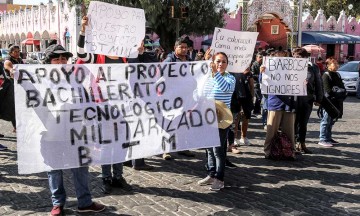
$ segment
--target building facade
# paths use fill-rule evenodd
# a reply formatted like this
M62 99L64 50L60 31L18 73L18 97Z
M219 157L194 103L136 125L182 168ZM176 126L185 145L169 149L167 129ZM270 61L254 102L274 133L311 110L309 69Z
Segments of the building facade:
M54 3L50 0L47 4L43 4L30 6L19 6L19 10L9 10L0 12L0 48L7 48L9 44L16 44L21 46L22 51L26 50L27 52L42 51L46 48L51 40L56 40L65 47L70 52L76 52L76 45L78 34L80 27L80 17L76 15L76 11L80 8L70 8L68 2L59 0L58 2Z
M322 52L313 51L312 56L320 56L324 57L333 56L337 58L341 61L348 56L352 59L360 60L360 21L356 21L355 17L347 16L343 11L338 18L332 16L328 18L325 17L321 9L315 18L309 15L303 20L298 17L298 6L294 4L292 0L240 0L238 3L238 9L230 14L223 14L227 25L223 28L240 31L255 31L259 32L258 40L264 41L268 43L270 47L278 48L281 47L285 49L297 46L298 38L298 26L303 31L303 35L307 35L318 34L319 38L324 36L330 40L318 41L307 40L303 45L314 42L326 50ZM50 41L55 39L66 48L70 52L76 53L76 44L81 20L77 12L80 8L70 8L67 0L60 0L54 3L50 0L47 4L42 4L35 6L19 6L19 9L10 9L0 12L0 48L6 48L10 44L17 44L21 45L23 51L41 51L45 49ZM210 35L200 37L190 37L194 42L194 49L202 49L201 42L213 36ZM352 34L358 38L348 39Z

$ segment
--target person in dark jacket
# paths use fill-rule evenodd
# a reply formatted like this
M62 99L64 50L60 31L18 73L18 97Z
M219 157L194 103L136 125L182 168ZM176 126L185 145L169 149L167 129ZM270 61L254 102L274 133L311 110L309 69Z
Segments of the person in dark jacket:
M255 104L253 112L254 114L259 115L261 114L261 104L262 96L261 92L259 79L260 71L260 67L262 63L263 59L263 57L261 54L257 54L256 57L256 59L252 64L250 69L253 75L254 82L255 98Z
M13 67L17 64L25 64L20 56L20 47L16 45L11 45L9 49L9 56L5 59L4 64L4 70L5 74L4 75L11 77L11 80L13 80L13 75L14 71ZM14 100L14 86L12 85L8 88L11 88L11 90L8 90L8 97L12 97L12 99L11 100ZM13 132L16 132L16 127L15 112L13 112L13 117L11 120L12 124L14 128ZM14 101L10 102L10 100L9 101L8 105L8 109L14 109L14 107L15 105L9 103L14 103Z
M168 54L167 58L163 61L166 62L178 62L191 61L190 57L188 55L188 40L187 40L183 38L178 38L175 43L174 47L174 51Z
M337 60L333 58L329 58L331 59L327 59L327 72L324 73L322 77L324 92L324 97L327 97L336 108L340 111L340 116L337 118L341 118L343 113L343 100L346 98L337 98L334 91L334 87L344 89L345 91L345 88L340 75L337 71L339 67ZM319 135L320 140L318 144L327 147L331 147L335 144L339 143L332 138L332 128L335 122L335 120L327 113L324 108L322 114L323 115L320 124L320 137Z
M323 92L319 68L313 63L309 62L307 77L306 82L307 80L307 96L297 96L297 104L295 124L295 133L297 140L299 143L296 149L307 154L313 153L306 147L305 141L307 130L307 125L313 108L313 104L319 105L321 102L323 96ZM307 58L309 55L305 49L301 48L296 48L293 53L293 57L298 58Z

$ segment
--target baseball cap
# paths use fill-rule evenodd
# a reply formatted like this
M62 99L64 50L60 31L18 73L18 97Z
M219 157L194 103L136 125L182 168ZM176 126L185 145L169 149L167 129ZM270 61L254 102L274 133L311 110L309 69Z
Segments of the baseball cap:
M67 57L71 57L74 55L70 52L66 51L64 47L59 44L52 44L54 45L50 45L44 52L45 56L45 58L49 59L54 57L58 55L62 55Z

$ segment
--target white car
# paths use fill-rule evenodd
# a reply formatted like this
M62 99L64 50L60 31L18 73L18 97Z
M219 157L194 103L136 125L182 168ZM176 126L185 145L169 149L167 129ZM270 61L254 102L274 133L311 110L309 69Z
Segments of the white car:
M344 84L347 91L350 92L356 93L357 92L359 76L360 76L360 61L350 61L350 62L343 64L338 70L342 78Z

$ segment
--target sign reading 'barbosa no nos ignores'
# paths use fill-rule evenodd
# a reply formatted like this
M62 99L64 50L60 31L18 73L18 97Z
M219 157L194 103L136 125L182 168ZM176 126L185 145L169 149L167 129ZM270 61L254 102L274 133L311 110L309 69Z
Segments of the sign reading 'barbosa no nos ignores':
M288 95L307 96L307 89L306 84L308 64L308 59L302 58L278 57L269 57L265 59L265 65L266 69L262 76L261 92L264 94L281 95Z
M240 73L244 72L246 68L250 66L254 51L254 50L259 32L247 32L235 31L216 27L213 36L211 47L214 51L214 53L219 52L223 52L227 54L228 58L228 63L227 70L230 72Z
M137 57L138 53L138 48L145 36L145 15L143 9L125 7L107 3L95 1L91 1L89 6L88 13L89 22L85 33L85 43L86 51L91 53L133 58Z
M55 65L20 65L15 75L15 93L19 174L40 172L56 169L64 169L96 164L109 164L171 152L189 149L195 149L218 146L220 142L219 138L214 100L206 98L201 92L209 76L209 62L186 62L182 63L124 64Z

